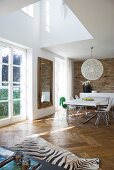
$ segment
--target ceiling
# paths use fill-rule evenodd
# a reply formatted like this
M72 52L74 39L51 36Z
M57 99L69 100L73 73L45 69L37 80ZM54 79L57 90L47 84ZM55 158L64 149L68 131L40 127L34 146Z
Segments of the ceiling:
M87 40L76 42L69 43L48 47L47 49L64 57L67 57L75 59L85 59L89 57L90 57L90 47L92 46L94 47L93 52L93 56L97 58L113 58L114 56L114 0L66 0L65 1L69 7L78 18L93 37L95 39L91 40Z
M47 49L64 57L67 57L80 60L81 59L85 59L89 57L90 57L90 47L92 46L94 47L93 52L93 56L97 58L113 58L114 56L114 0L64 0L68 6L78 18L84 26L89 32L93 37L95 39L75 42L57 45L49 47ZM39 0L0 0L0 15L4 15L17 10L32 3L34 3L38 1Z

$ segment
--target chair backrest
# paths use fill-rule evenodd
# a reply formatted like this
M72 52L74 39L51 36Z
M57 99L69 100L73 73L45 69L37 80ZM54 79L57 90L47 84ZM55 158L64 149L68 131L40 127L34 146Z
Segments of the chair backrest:
M77 95L75 95L75 99L79 98L79 96Z
M67 108L67 105L63 103L66 101L65 97L60 97L60 101L59 105L63 107L63 108Z
M106 107L104 110L106 112L110 111L112 104L112 99L111 97L108 101L107 109Z
M68 98L71 100L75 99L71 96Z

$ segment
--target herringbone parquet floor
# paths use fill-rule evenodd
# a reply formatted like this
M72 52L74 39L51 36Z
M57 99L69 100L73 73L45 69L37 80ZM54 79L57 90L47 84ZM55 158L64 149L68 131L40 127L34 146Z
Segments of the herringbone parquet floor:
M62 110L51 116L38 120L31 122L28 121L14 124L12 125L0 128L0 145L4 145L10 147L24 140L26 136L38 134L45 139L50 142L54 144L69 150L69 151L74 152L73 153L86 158L91 157L91 158L95 157L99 157L100 159L100 167L104 170L114 170L114 121L111 121L111 124L107 127L104 122L101 123L98 128L94 126L89 126L89 122L85 125L77 126L74 121L72 125L72 123L68 123L66 119L66 113ZM92 120L93 122L94 124L94 120Z

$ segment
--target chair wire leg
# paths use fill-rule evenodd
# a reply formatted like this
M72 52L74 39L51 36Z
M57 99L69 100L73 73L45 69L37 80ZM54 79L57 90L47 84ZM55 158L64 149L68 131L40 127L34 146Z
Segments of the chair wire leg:
M97 128L98 127L100 119L102 115L102 113L97 113L97 118L95 124L96 126L97 124Z
M104 114L106 125L108 126L109 125L108 121L108 117L107 113Z
M108 112L107 115L108 121L110 121L110 117Z
M108 126L109 122L108 124L108 117L107 113L103 113L105 114L102 114L103 119L107 126Z

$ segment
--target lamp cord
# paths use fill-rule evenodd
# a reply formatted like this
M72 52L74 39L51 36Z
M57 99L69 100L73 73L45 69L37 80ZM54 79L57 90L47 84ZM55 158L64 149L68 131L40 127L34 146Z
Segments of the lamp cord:
M93 46L91 48L91 57L92 59L92 54Z

